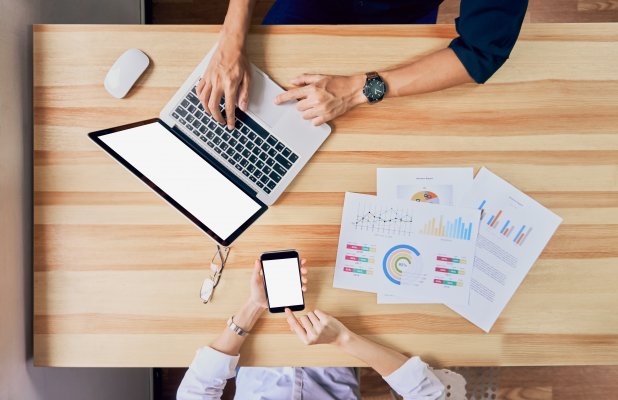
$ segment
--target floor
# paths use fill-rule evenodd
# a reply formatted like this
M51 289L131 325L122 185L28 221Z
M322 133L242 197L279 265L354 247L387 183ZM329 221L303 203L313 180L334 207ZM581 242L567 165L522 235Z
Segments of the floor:
M567 400L618 399L618 366L569 366L567 367L513 367L491 368L461 368L455 369L467 379L468 399L536 400ZM618 0L530 0L527 14L525 19L526 23L583 22L618 22ZM222 24L227 8L227 0L151 0L150 22L157 24ZM155 400L175 399L175 393L185 371L184 369L155 369ZM361 370L361 390L364 400L392 400L393 398L388 387L381 377L371 369L366 368ZM440 9L437 23L452 23L459 10L459 0L445 0ZM274 0L256 0L252 23L259 24ZM234 390L233 381L226 388L223 399L232 399Z

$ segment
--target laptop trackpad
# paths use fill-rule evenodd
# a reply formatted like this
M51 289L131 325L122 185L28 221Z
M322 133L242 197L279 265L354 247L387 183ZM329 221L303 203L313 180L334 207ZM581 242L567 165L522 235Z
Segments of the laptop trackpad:
M249 110L267 124L272 127L276 126L278 122L283 116L291 110L295 110L296 101L292 101L281 105L275 105L274 100L276 96L286 91L280 87L261 71L251 64L251 84L250 91Z

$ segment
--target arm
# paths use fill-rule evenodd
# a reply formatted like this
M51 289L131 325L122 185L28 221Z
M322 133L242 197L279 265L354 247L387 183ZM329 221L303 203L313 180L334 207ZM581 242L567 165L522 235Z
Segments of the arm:
M374 342L352 332L335 318L318 310L311 312L297 319L290 310L286 309L287 320L290 327L305 344L333 344L343 351L361 360L381 374L390 386L406 399L442 399L444 394L444 386L427 366L417 357L410 358L394 350Z
M419 94L436 91L471 82L484 83L506 61L517 39L527 6L527 0L497 0L490 2L483 0L462 0L460 16L456 21L456 28L460 36L452 41L448 48L439 50L407 65L379 72L387 86L386 98ZM341 76L312 75L305 74L294 79L291 83L299 87L282 94L274 100L278 104L295 99L299 100L297 107L305 119L311 119L314 125L319 125L343 114L354 107L368 101L362 93L366 75Z
M226 99L226 115L228 128L233 130L235 119L235 105L243 110L247 109L249 98L250 75L248 62L245 51L245 44L255 0L230 0L227 14L221 30L218 46L213 55L210 62L201 79L196 86L196 92L201 101L205 111L212 115L215 120L222 124L226 123L219 108L219 102L224 94Z
M210 345L199 350L181 382L177 394L178 400L201 400L220 399L227 380L235 376L235 369L239 359L239 352L247 336L239 336L226 326L221 333ZM261 266L260 262L255 260L250 283L251 293L250 297L241 307L233 317L234 322L245 331L249 332L268 306L263 284ZM306 292L307 277L306 260L301 260L302 290Z

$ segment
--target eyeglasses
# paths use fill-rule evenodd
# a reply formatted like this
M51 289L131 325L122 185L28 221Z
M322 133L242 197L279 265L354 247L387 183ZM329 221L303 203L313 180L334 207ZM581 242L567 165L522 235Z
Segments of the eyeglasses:
M212 259L211 262L210 268L213 273L210 277L206 278L203 283L200 290L200 297L204 304L208 303L212 298L214 291L220 280L221 275L230 252L230 248L217 245L217 250Z

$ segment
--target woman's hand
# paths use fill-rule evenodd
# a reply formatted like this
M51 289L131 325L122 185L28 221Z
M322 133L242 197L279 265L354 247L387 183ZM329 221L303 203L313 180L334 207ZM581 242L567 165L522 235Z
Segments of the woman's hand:
M299 87L278 95L275 100L275 104L281 104L294 99L298 100L297 109L301 112L304 119L311 120L314 126L320 125L345 113L354 107L368 101L362 92L366 79L364 75L347 76L309 75L305 74L294 79L291 83Z
M303 343L308 345L319 344L331 344L340 345L344 343L350 335L350 331L340 321L333 317L316 309L314 312L310 312L297 319L290 309L286 307L285 312L287 317L287 321L292 331L296 333L299 338Z
M196 92L206 112L222 125L226 123L221 113L219 104L222 96L225 95L225 109L227 120L227 125L230 130L234 128L235 120L235 110L236 104L243 111L247 110L249 98L250 74L249 63L246 56L243 45L236 43L239 41L232 39L226 39L226 35L222 34L221 39L201 79L196 86Z
M264 309L268 307L268 304L265 291L263 279L263 275L260 262L257 259L255 262L250 284L251 292L250 297L250 301L255 304ZM308 281L306 276L307 274L306 259L301 259L301 266L300 270L301 272L302 290L306 291L307 287L306 285Z

